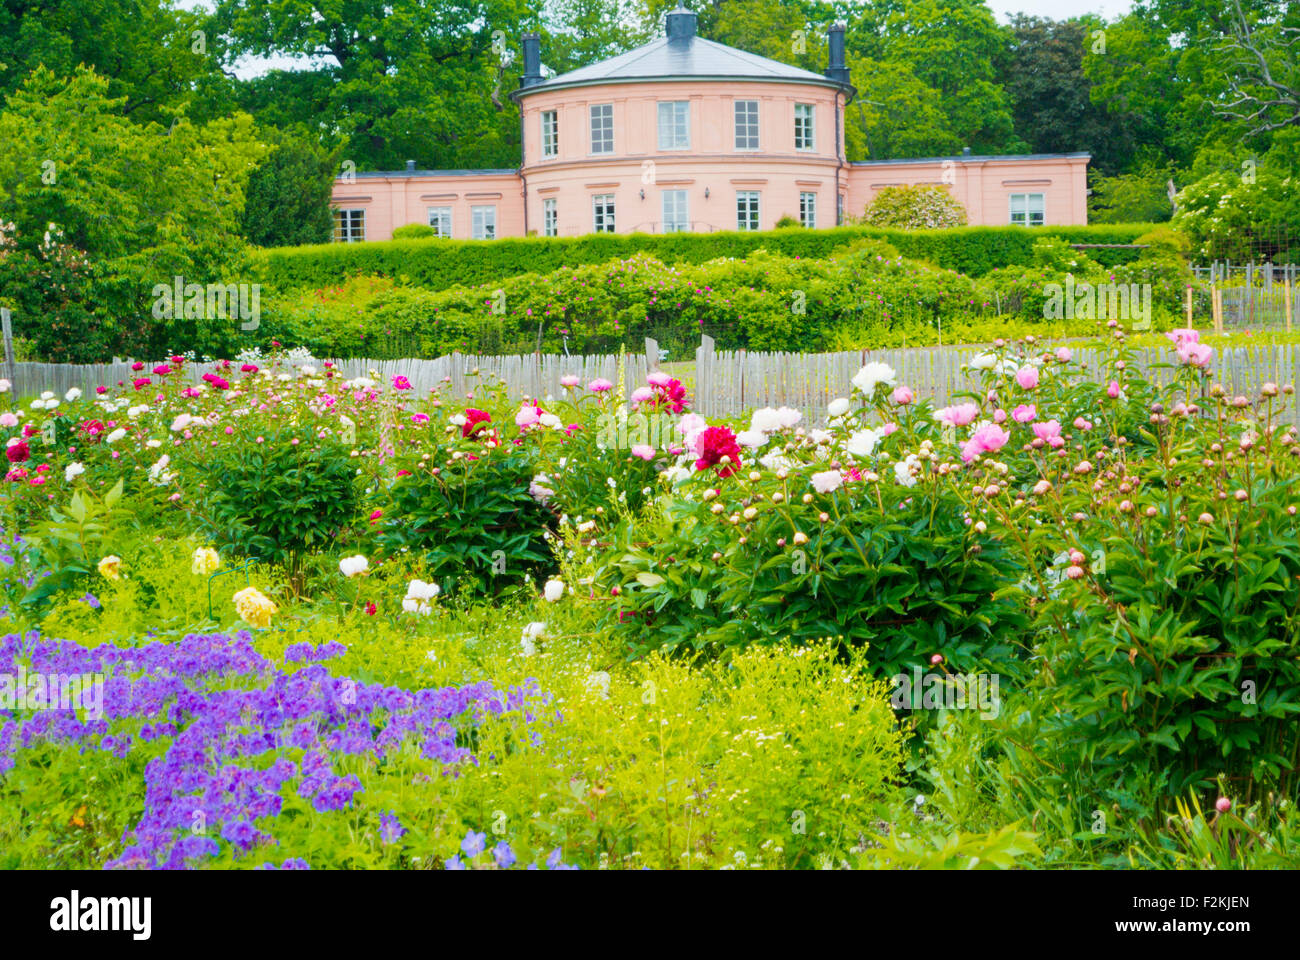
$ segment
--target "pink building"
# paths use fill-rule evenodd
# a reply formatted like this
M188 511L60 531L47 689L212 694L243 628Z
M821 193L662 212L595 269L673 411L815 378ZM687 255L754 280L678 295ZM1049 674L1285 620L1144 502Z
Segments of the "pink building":
M848 82L843 24L831 27L829 65L824 76L697 37L695 14L679 8L667 16L665 37L614 58L548 79L542 75L539 36L523 37L524 74L514 97L522 109L522 161L518 169L425 171L410 161L404 171L361 173L334 183L336 241L387 240L398 225L427 223L441 235L465 240L529 235L572 236L595 232L660 232L771 229L785 215L811 228L841 224L845 212L860 213L882 187L902 184L945 183L965 206L971 225L1086 224L1086 153L1012 156L963 156L849 163L844 156L843 116L856 91Z

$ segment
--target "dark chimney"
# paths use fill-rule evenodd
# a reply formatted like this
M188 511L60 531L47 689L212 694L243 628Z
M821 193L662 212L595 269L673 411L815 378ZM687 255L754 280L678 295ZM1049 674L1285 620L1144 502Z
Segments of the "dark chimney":
M850 80L850 72L846 65L845 48L845 39L846 25L842 22L837 22L830 27L829 34L829 62L826 76L837 83L848 84Z
M679 5L676 9L669 12L666 19L666 33L668 41L689 41L696 36L697 28L697 15Z
M971 156L971 148L967 146L968 147L963 147L962 153L963 157L967 157Z
M416 168L416 161L412 160L406 160L406 170L409 172L414 172Z
M524 69L521 79L521 88L526 88L540 84L544 79L541 72L540 37L538 33L532 32L524 35L522 39L524 60Z

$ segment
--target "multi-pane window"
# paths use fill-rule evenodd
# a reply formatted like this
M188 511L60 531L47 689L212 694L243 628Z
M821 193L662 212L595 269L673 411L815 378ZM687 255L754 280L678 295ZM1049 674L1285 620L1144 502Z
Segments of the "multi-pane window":
M795 104L795 148L802 150L815 150L814 116L814 105L808 104Z
M434 236L442 238L450 238L452 234L452 208L447 206L428 207L428 224L434 231Z
M542 111L541 116L541 134L542 156L547 159L558 155L558 120L556 111Z
M593 215L593 232L615 232L615 199L613 194L594 195L592 199Z
M1031 226L1042 226L1045 222L1045 210L1044 195L1039 192L1029 194L1010 194L1010 223L1014 225Z
M748 100L739 100L734 102L735 136L735 150L755 150L759 149L758 101Z
M800 192L799 214L801 225L806 228L811 229L816 228L817 206L817 194L813 192Z
M759 229L759 191L737 191L737 229L742 231Z
M472 239L495 239L496 231L496 205L471 206L472 234Z
M558 235L558 223L557 202L556 198L545 198L543 201L543 235L549 237L553 237Z
M365 209L352 209L348 210L336 209L334 213L334 241L339 242L357 242L365 240Z
M689 224L687 202L687 192L683 190L665 190L662 194L663 229L665 233L689 231Z
M658 149L663 150L689 149L690 145L689 128L689 101L658 102Z
M590 107L591 154L613 153L614 147L613 104L597 104Z
M836 225L842 225L844 221L844 216L846 199L844 193L837 196L836 221Z

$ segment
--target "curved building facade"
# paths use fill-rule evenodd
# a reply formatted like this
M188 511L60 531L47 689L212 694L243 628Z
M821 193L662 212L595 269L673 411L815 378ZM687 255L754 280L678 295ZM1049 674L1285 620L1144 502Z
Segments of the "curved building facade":
M679 8L667 16L665 37L614 58L548 79L541 74L540 41L534 33L523 38L524 75L513 96L521 108L522 157L517 169L427 171L410 162L403 171L358 174L335 183L336 241L383 240L404 223L427 223L444 236L471 240L528 235L571 236L595 232L664 232L771 229L785 216L812 228L837 226L847 210L858 214L878 191L894 184L944 183L966 208L970 224L1070 224L1086 222L1086 154L944 157L849 164L844 153L843 111L855 94L845 62L843 25L832 26L827 72L818 74L699 38L694 14Z

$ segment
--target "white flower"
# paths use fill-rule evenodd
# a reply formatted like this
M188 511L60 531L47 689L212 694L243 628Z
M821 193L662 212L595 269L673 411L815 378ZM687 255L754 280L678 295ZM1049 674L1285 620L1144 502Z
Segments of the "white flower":
M0 378L0 393L8 393L12 388L11 382L7 379Z
M44 408L44 401L40 399L34 399L29 404L29 408L33 410L39 410Z
M171 480L172 475L167 469L170 462L170 457L165 454L149 468L148 477L150 483L156 485L164 485Z
M894 468L896 481L899 485L910 488L916 485L918 480L912 473L912 468L919 467L921 462L916 454L909 454L906 459L895 463Z
M776 431L782 427L780 418L776 410L770 407L756 409L752 415L750 432L764 433Z
M521 646L525 655L530 657L536 655L536 640L544 635L546 626L544 622L535 621L527 624L523 629L521 637Z
M828 407L828 414L833 417L841 416L848 412L850 405L849 400L844 398L838 398L831 401Z
M85 466L79 462L74 462L65 467L65 480L70 483L78 476L85 473Z
M300 368L300 374L305 377L314 376L317 372L314 366L309 365L305 365Z
M174 419L170 427L171 432L179 432L185 429L196 419L188 413L182 413Z
M117 428L108 434L105 439L107 443L111 444L125 436L127 431L123 428Z
M741 446L753 448L760 448L766 444L768 440L767 435L760 430L743 431L735 436L737 441Z
M872 361L864 365L852 380L853 386L869 397L873 396L878 385L883 384L893 387L896 383L896 373L893 368L882 362Z
M403 601L403 610L421 615L426 615L432 612L432 608L428 601L436 597L440 592L440 588L435 584L416 579L409 583L407 593Z
M693 475L691 471L682 466L674 465L663 471L662 476L670 485L676 485Z
M465 416L461 414L457 414L449 417L449 423L453 425L462 427L466 424L467 420Z
M560 578L551 578L546 583L544 589L544 596L546 600L553 603L558 601L563 597L565 590L565 584Z
M555 491L546 485L551 482L549 476L543 473L539 473L533 478L529 488L529 492L533 499L540 503L545 503L554 495Z
M145 447L152 449L156 449L162 445L162 441L155 439L151 439L145 442Z
M809 434L809 439L815 444L819 445L828 443L833 440L833 435L828 431L818 429L814 429Z
M17 436L9 438L6 442L6 447L12 447L22 442L24 438Z
M339 569L346 577L350 578L365 572L368 568L368 559L363 555L354 555L356 556L346 557L339 561Z
M610 673L603 671L594 671L586 678L585 685L588 690L593 693L604 698L608 698L611 680Z
M992 353L985 353L976 356L970 360L969 365L972 369L983 370L992 369L998 362L996 355Z
M845 445L846 451L856 457L867 457L871 455L880 438L874 430L865 429L856 432L849 438Z
M546 413L540 417L539 421L542 426L553 429L559 429L562 425L562 421L557 415Z
M523 635L529 637L536 638L544 635L546 627L546 622L535 621L527 624L523 629Z
M810 478L810 483L818 493L829 493L839 489L842 484L842 476L838 470L814 473Z
M65 400L68 402L74 402L82 397L82 390L78 388L74 387L68 390L65 395Z
M60 401L57 399L48 399L44 401L44 409L49 410L56 409L60 405Z
M150 408L146 403L129 407L127 412L129 417L134 418L143 413L149 412Z
M537 652L536 643L534 639L526 635L521 638L521 646L524 656L529 657L535 656Z
M40 395L40 399L44 401L54 398L54 393L50 391L43 391Z

